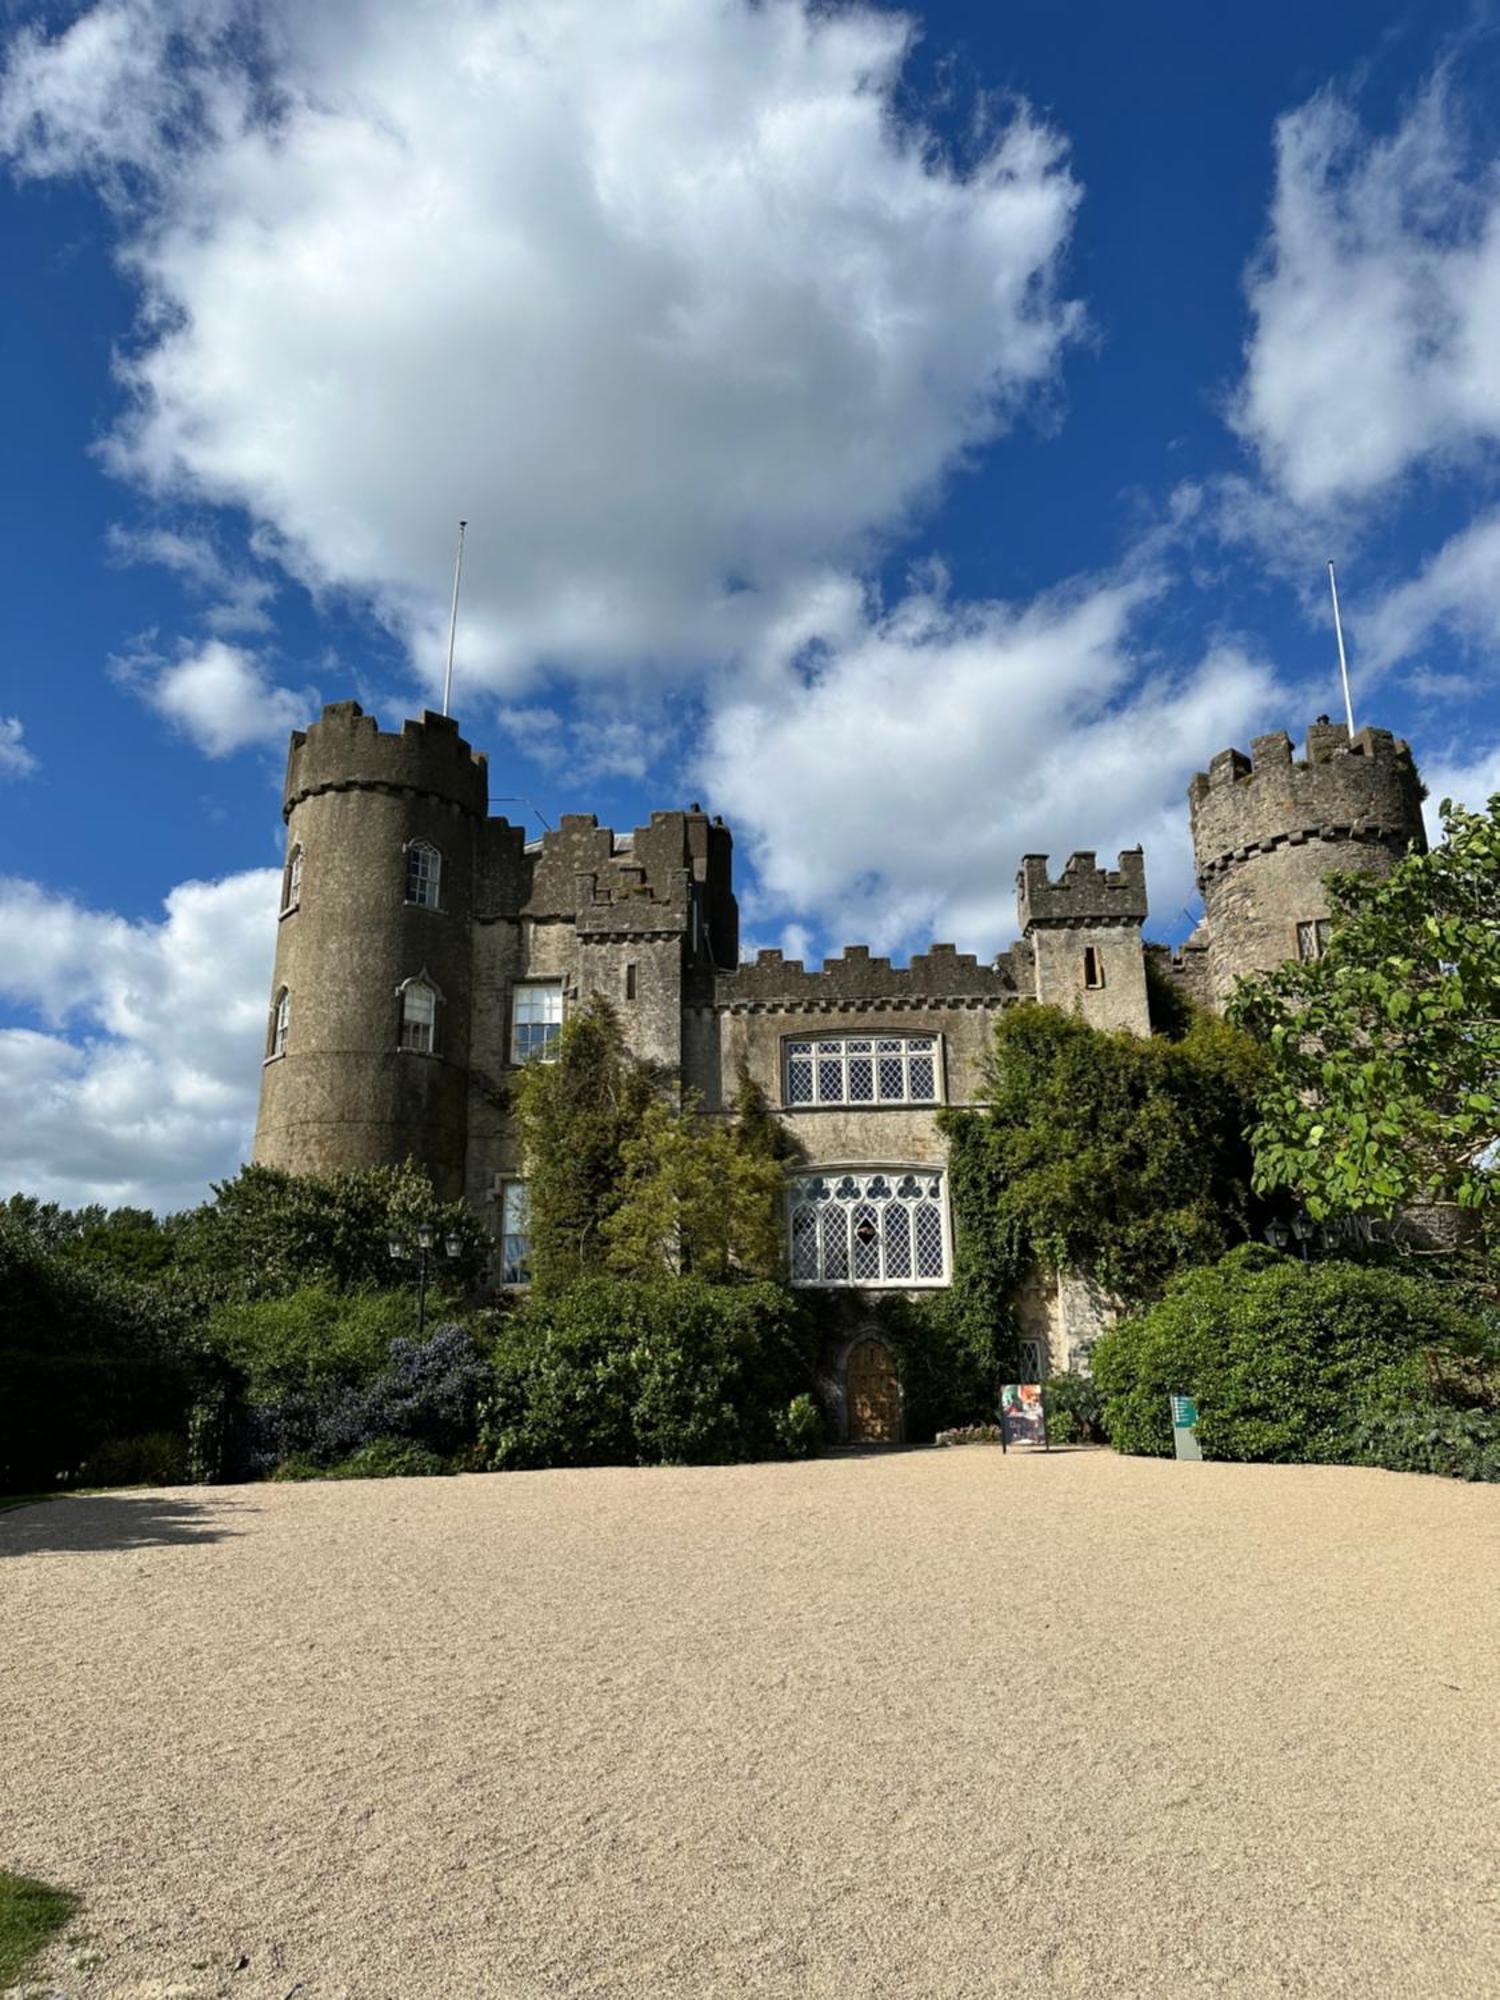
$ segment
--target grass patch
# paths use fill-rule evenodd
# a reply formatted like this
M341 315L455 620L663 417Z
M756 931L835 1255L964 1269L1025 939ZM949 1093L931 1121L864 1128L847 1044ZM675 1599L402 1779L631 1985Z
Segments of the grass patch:
M0 1988L14 1982L53 1933L64 1926L78 1910L80 1900L73 1894L0 1870Z

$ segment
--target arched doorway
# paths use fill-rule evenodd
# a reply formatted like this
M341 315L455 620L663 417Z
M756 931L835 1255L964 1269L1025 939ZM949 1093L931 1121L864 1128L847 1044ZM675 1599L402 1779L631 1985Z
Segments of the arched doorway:
M870 1334L855 1341L848 1353L845 1372L845 1396L849 1444L893 1444L901 1442L901 1389L894 1357L884 1342Z

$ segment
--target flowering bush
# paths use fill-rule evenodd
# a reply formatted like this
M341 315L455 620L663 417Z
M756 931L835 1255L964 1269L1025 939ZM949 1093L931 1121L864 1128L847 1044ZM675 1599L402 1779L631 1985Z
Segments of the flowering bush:
M980 1444L985 1445L998 1445L1002 1443L1002 1434L999 1425L979 1423L962 1426L938 1432L934 1443L943 1447Z

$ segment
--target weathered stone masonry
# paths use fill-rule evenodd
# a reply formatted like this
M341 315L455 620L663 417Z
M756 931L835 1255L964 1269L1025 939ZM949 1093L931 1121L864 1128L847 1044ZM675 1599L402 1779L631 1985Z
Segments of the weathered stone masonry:
M254 1157L299 1172L418 1158L445 1199L464 1194L498 1231L500 1189L522 1169L506 1105L515 1066L517 992L543 987L564 1011L594 991L612 999L637 1052L662 1064L713 1114L730 1104L741 1067L760 1083L797 1149L795 1173L852 1189L910 1187L908 1210L873 1247L856 1232L830 1250L818 1237L816 1282L861 1283L828 1257L879 1259L881 1285L946 1281L918 1273L916 1241L942 1207L947 1261L952 1249L938 1108L974 1102L997 1013L1025 997L1062 1006L1104 1029L1149 1033L1145 951L1195 999L1221 1006L1238 974L1275 965L1297 950L1298 930L1328 916L1324 876L1332 867L1389 867L1421 834L1420 787L1408 748L1383 731L1314 724L1301 763L1284 734L1219 754L1190 787L1190 814L1205 920L1177 954L1141 944L1148 904L1142 851L1122 852L1114 870L1079 852L1053 877L1046 856L1025 855L1016 878L1019 939L989 963L939 943L900 967L855 945L814 972L774 951L740 964L731 831L699 810L653 813L648 824L623 835L575 814L538 840L488 810L488 765L448 719L429 713L389 734L347 701L291 737L284 798L289 857ZM1083 1284L1031 1288L1024 1313L1045 1367L1065 1366L1098 1330L1099 1303ZM434 994L430 1046L403 1046L403 993L415 981ZM415 844L441 869L433 906L408 901L408 863ZM799 1101L793 1078L836 1078L835 1101ZM285 994L285 1047L275 1045L276 1000Z

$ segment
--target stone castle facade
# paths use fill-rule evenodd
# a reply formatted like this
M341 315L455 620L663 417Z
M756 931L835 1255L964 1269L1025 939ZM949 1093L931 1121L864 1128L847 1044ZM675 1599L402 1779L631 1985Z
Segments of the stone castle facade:
M354 702L336 703L291 740L283 799L288 841L255 1159L300 1173L418 1159L443 1198L465 1197L493 1229L497 1286L526 1282L523 1168L507 1112L508 1081L525 1061L544 1059L569 1009L596 991L614 1002L635 1052L668 1067L712 1114L730 1105L743 1064L796 1144L786 1203L791 1282L860 1291L924 1289L949 1282L954 1236L937 1111L974 1102L997 1013L1025 998L1073 1009L1097 1027L1150 1033L1146 953L1195 1001L1220 1008L1238 975L1322 950L1329 908L1324 879L1333 868L1389 869L1422 834L1420 785L1408 747L1383 730L1314 723L1301 760L1283 733L1220 754L1191 784L1188 805L1205 920L1177 953L1142 942L1148 906L1143 852L1127 849L1111 870L1076 852L1054 877L1046 856L1023 856L1017 879L1019 939L988 963L939 943L901 967L854 945L813 972L771 950L741 964L730 829L697 809L660 812L629 834L574 814L538 840L488 810L488 766L449 719L430 713L388 734ZM899 1386L868 1338L830 1362L829 1405L843 1435L899 1435ZM1063 1282L1022 1301L1032 1370L1064 1368L1098 1327L1087 1287Z

